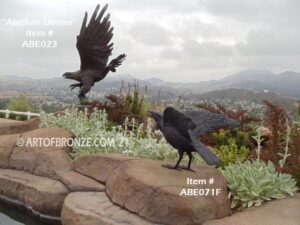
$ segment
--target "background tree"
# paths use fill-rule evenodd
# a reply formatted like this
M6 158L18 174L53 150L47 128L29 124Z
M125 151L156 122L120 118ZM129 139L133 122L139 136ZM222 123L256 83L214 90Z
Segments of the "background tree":
M5 99L0 99L0 109L6 109L9 102L10 101L9 98L3 98Z
M21 111L24 112L31 111L33 107L31 101L29 97L23 94L21 94L16 97L11 99L8 104L7 107L9 110L17 111Z

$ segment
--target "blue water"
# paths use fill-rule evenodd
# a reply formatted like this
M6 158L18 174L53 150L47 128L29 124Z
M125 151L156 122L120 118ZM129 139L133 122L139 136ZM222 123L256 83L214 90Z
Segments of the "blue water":
M12 207L5 204L0 203L0 225L49 225L49 223L42 222L37 219L30 216L23 210L19 209L12 208Z

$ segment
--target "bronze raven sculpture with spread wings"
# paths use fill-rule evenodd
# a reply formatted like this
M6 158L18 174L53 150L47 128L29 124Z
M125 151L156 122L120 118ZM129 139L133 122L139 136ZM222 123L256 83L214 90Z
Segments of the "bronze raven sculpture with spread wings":
M67 72L63 74L63 77L75 80L79 82L69 86L72 90L77 87L81 88L78 95L79 99L85 98L85 94L89 92L94 83L100 81L105 78L110 71L115 72L117 67L121 65L121 64L126 57L125 53L120 55L114 59L108 64L108 59L113 49L113 43L110 42L113 36L113 29L109 20L110 14L107 14L103 19L103 17L108 6L107 3L98 14L101 5L97 5L97 6L87 26L87 16L88 18L87 11L84 17L79 35L77 37L77 41L76 46L78 50L80 57L81 63L80 70L73 72Z
M220 114L209 112L205 110L197 111L194 110L181 112L171 107L167 107L163 113L150 111L150 115L152 116L156 123L158 128L163 134L168 143L178 150L179 158L175 166L168 165L164 165L165 167L173 169L177 169L179 168L191 170L192 152L198 152L206 163L210 165L220 166L220 162L219 158L206 147L198 138L204 135L213 130L222 128L231 127L235 127L239 125L239 122L235 120L227 118ZM183 167L179 165L182 159L185 152L186 152L189 158L188 167Z

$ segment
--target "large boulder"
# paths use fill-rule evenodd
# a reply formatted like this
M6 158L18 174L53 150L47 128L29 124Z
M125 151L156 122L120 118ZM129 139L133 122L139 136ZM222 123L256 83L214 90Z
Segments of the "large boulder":
M126 161L133 160L137 160L137 158L126 157L119 154L115 154L109 153L110 154L106 154L88 155L82 156L76 160L74 166L74 170L80 173L90 177L103 183L105 183L110 173L121 164Z
M33 213L41 217L55 219L59 220L60 215L64 200L68 193L68 189L64 185L58 181L43 177L36 176L26 172L7 169L0 169L0 199L25 207Z
M62 224L65 225L115 225L148 225L153 224L141 218L137 215L129 212L116 205L111 202L104 192L73 192L67 196L64 203L62 213Z
M25 132L36 129L40 126L39 125L40 121L39 118L35 118L25 121L18 121L3 119L0 120L0 135L11 134L17 134Z
M282 224L289 225L300 225L300 193L296 193L294 197L289 197L284 199L271 201L259 207L252 207L241 212L238 212L229 217L226 217L222 219L214 220L205 222L203 225L284 225Z
M36 175L50 177L48 178L60 180L63 175L68 172L72 170L73 162L69 155L65 151L61 150L49 150L26 148L15 148L10 158L9 163L9 168L13 169L20 170L32 173Z
M85 192L94 191L103 191L105 190L105 186L102 184L96 181L95 180L78 173L74 171L70 171L62 176L62 182L67 186L69 190L73 192L78 191L87 191Z
M10 157L15 146L17 139L21 136L18 134L14 135L1 135L0 138L0 168L7 168L8 166L9 157Z
M72 148L64 143L68 140L72 139L76 136L70 132L62 128L54 127L50 127L48 128L41 128L30 131L22 134L23 146L27 145L26 146L27 149L33 148L34 149L40 149L47 150L47 149L56 150L54 149L64 150L68 152L72 151Z
M62 176L67 173L71 171L73 166L73 162L69 154L62 150L58 150L54 151L44 151L40 152L39 157L38 157L33 170L33 174L35 174L41 176L45 176L50 178L53 179L61 180Z
M117 204L145 218L150 221L157 223L172 225L178 224L183 225L199 225L208 220L225 217L230 214L230 202L228 198L227 183L221 172L211 166L205 165L193 166L194 172L173 170L162 167L162 162L151 160L130 160L122 163L111 172L108 177L106 183L106 191L112 201ZM190 184L196 182L199 184Z
M35 149L31 149L24 147L15 147L10 157L8 165L8 168L25 171L28 172L33 173L34 168L38 157L39 155L39 151Z
M10 168L29 172L37 175L49 177L50 178L59 180L66 173L72 170L73 165L73 161L68 153L70 147L55 143L49 144L49 141L44 142L43 140L56 140L58 137L58 140L66 140L74 137L73 135L67 131L61 128L41 128L22 134L21 137L22 142L17 141L17 146L13 150L10 156L8 166Z

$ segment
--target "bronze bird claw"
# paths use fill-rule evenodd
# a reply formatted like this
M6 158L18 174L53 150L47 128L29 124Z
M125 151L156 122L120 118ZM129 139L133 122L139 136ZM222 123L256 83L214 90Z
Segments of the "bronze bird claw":
M169 169L174 169L180 171L182 170L180 169L179 168L174 166L175 165L165 164L161 166Z

